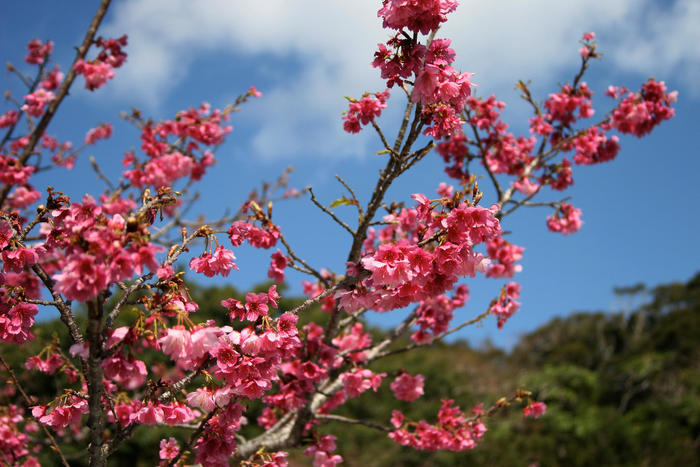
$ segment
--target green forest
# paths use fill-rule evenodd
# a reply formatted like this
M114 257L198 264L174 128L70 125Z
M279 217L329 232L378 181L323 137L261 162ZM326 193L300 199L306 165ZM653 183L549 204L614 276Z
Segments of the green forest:
M538 419L523 418L521 403L500 409L487 421L488 430L483 441L472 451L459 453L445 452L420 452L396 445L383 432L362 426L333 422L319 428L338 435L338 451L347 466L453 466L457 465L512 466L681 466L700 465L700 273L687 283L672 283L650 288L642 286L614 289L621 302L629 304L625 313L593 312L577 313L556 319L523 336L510 352L487 346L476 348L463 341L444 343L389 357L379 362L376 369L394 376L403 366L426 376L425 395L411 403L395 400L387 381L377 393L370 391L344 405L338 413L350 418L371 420L387 424L393 408L403 411L409 419L433 421L442 399L452 399L466 411L481 401L488 407L502 397L509 397L518 389L526 389L548 406L546 415ZM0 354L10 363L28 393L41 395L43 403L57 396L60 385L53 377L23 370L28 346L32 355L38 354L45 343L56 339L65 351L69 346L68 334L58 320L35 325L36 340L24 347L0 345ZM110 461L110 465L158 465L157 441L170 435L184 441L190 434L186 428L154 428L138 427L132 440ZM232 288L192 288L194 297L201 306L195 320L214 319L222 323L226 316L220 299L245 295ZM83 446L60 445L72 465L82 465L88 460ZM302 452L291 452L290 465L308 465ZM310 311L301 321L322 320L326 315L318 309ZM282 299L279 309L289 309L304 299ZM3 391L1 396L22 405L12 391ZM252 425L241 432L244 437L256 434ZM50 453L41 457L42 465L51 465ZM138 318L134 315L121 317L124 325ZM7 373L0 371L6 385L12 384ZM397 348L407 345L408 339L396 343ZM159 365L154 354L148 365ZM377 338L383 330L371 329ZM248 413L255 416L255 406Z

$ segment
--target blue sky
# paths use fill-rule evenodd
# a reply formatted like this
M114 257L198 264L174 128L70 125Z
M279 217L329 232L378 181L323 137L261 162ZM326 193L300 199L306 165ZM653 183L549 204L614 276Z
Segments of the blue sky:
M579 167L574 171L573 203L583 210L584 226L578 234L565 237L549 233L545 226L546 208L532 208L505 220L505 228L514 232L510 240L526 248L518 281L523 284L522 310L499 332L493 320L461 334L476 343L487 337L502 347L512 345L519 335L554 317L576 310L617 310L621 305L611 292L613 286L687 280L699 269L697 175L700 170L697 145L700 90L700 4L691 0L665 1L633 0L570 2L505 0L497 2L463 2L438 35L453 39L458 69L473 72L478 95L495 94L509 105L504 114L516 134L526 134L527 109L512 88L517 79L531 80L534 93L541 99L572 77L578 64L578 40L583 32L595 31L603 60L594 64L586 80L595 92L600 115L608 107L602 92L610 83L635 89L651 75L679 92L676 118L663 124L647 138L621 137L622 151L615 161L592 167ZM344 134L340 114L348 106L344 97L384 89L378 72L369 66L376 45L389 37L376 16L379 1L270 0L256 3L241 1L130 0L113 2L100 33L107 36L129 35L128 60L109 86L92 93L76 87L48 131L62 140L80 141L88 129L104 121L114 124L116 136L83 155L93 154L106 172L120 170L122 153L139 145L137 132L118 119L119 112L135 106L154 119L170 118L176 111L207 101L221 108L254 84L265 94L233 116L234 131L217 153L219 163L199 187L202 201L197 210L213 217L237 206L262 177L271 181L289 164L295 167L291 185L299 189L312 184L319 199L329 203L344 193L332 176L340 173L366 201L383 161L375 153L380 147L373 133ZM98 2L5 2L0 9L0 50L3 59L21 65L26 43L35 37L55 41L55 61L66 69ZM303 198L278 204L274 215L298 253L316 267L342 270L349 237ZM438 155L431 155L392 187L388 198L406 201L412 192L431 193L444 177ZM103 190L84 157L73 172L55 171L44 180L74 197ZM240 268L226 280L243 290L265 277L269 256L243 248L236 251ZM456 317L465 319L482 312L502 281L469 281L473 297ZM380 123L389 135L395 130L401 99L397 92ZM13 77L3 72L0 88L18 90ZM291 290L298 293L300 277L289 273ZM390 314L379 316L376 322L389 325L397 316ZM338 207L337 212L351 220L351 207Z

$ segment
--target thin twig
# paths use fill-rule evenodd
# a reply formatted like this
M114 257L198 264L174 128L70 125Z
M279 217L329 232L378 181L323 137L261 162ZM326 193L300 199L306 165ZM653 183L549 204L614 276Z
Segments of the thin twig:
M329 215L333 220L346 230L352 235L356 235L356 232L349 227L345 222L339 219L336 215L317 200L315 196L311 187L307 187L311 197L311 201L320 209L325 213Z
M34 219L29 223L27 225L23 230L20 236L20 241L24 241L28 233L41 221L43 217L49 210L43 205L38 211Z
M99 178L103 180L107 185L110 190L114 191L115 189L112 183L101 170L98 165L93 155L89 156L89 160L91 164L94 171L95 171Z
M337 173L335 177L348 191L351 195L357 209L358 209L359 215L361 218L363 215L363 209L359 200L352 188L350 187L348 183L343 180Z
M357 424L362 425L376 429L382 431L388 432L395 431L391 428L383 425L382 424L371 421L357 419L353 419L346 417L338 415L332 414L316 414L315 418L319 420L334 421L350 424Z
M367 276L362 275L358 277L349 277L338 283L332 287L322 292L314 297L308 299L298 306L293 309L286 311L288 313L297 314L307 309L313 305L319 302L324 298L334 293L339 290L348 288L361 280L360 279Z
M105 321L105 331L112 328L114 322L117 318L132 293L141 288L143 284L153 276L153 273L147 273L134 281L124 292L122 296L109 313Z
M47 306L54 306L54 307L59 305L59 302L55 301L42 300L26 298L23 298L22 301L28 303Z
M414 342L402 348L380 353L373 357L374 360L401 353L412 350L419 347L424 347L432 345L449 335L462 329L465 327L479 322L490 315L490 311L491 305L489 309L476 317L465 322L437 336L431 341L427 343L420 343Z
M10 94L6 94L6 99L10 100L16 103L19 111L18 117L15 123L10 126L0 143L0 147L4 147L7 142L12 138L14 131L25 114L25 111L20 108L22 107ZM49 61L50 56L40 65L33 83L29 87L29 94L33 93L43 79L44 71ZM24 77L10 64L8 64L8 70L11 69L15 71L21 78L24 82ZM29 117L26 118L30 121Z
M394 157L398 159L400 156L397 151L390 147L380 127L376 124L374 120L372 120L371 123L375 130L379 136L386 151L387 151Z
M308 269L309 272L313 275L326 287L328 287L328 281L322 274L312 267L301 258L294 252L284 236L280 231L280 236L279 238L285 247L289 256L295 261L301 264Z
M497 193L497 196L499 200L502 198L503 192L501 187L495 175L489 166L486 157L486 151L484 147L476 125L470 124L478 146L483 162L484 167L491 180L494 187ZM466 115L470 116L469 115L468 110Z

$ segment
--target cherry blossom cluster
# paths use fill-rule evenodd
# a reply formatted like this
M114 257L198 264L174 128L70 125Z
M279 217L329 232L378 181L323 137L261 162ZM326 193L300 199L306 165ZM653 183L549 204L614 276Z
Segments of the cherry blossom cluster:
M251 245L257 248L268 249L275 246L280 236L280 228L267 219L261 221L261 227L256 226L254 221L234 221L228 231L229 239L234 247L240 246L243 242L247 241Z
M378 12L378 17L383 18L383 27L398 30L405 28L413 32L420 32L427 35L430 31L436 30L441 24L447 20L446 14L453 12L457 7L459 3L454 0L384 0L381 8Z
M361 130L362 126L374 121L375 118L380 116L382 109L386 108L386 102L389 96L389 89L383 92L377 93L372 97L368 94L364 95L359 101L349 98L350 101L348 113L343 117L344 122L343 126L344 130L350 133L357 133Z
M407 373L402 373L391 383L390 387L397 399L409 402L413 401L423 395L424 391L424 375L419 375L413 376Z
M97 140L106 139L112 136L113 130L112 125L105 123L97 127L90 129L87 133L84 140L85 144L96 144Z
M28 55L25 58L26 63L33 64L43 64L53 51L54 43L51 41L47 41L46 43L42 43L39 39L34 39L27 44Z
M342 456L335 454L330 454L337 449L335 441L337 438L333 435L329 434L321 437L316 444L311 445L304 451L306 456L313 459L312 465L315 467L334 467L338 464L343 462Z
M202 256L198 257L192 258L189 265L191 270L209 277L219 274L226 278L232 269L238 270L238 266L234 262L235 256L233 252L220 245L216 247L213 253L209 252L205 252Z
M82 397L77 395L67 395L60 400L55 406L40 405L32 407L32 415L39 420L40 423L51 427L55 430L61 430L71 425L78 426L84 414L88 413L88 403L85 396Z
M368 347L371 343L370 335L364 332L362 324L358 323L347 333L335 338L332 347L322 342L323 329L314 323L310 323L304 327L306 337L303 354L295 353L289 355L294 358L283 362L280 366L282 377L278 383L279 389L276 393L267 395L263 399L268 406L276 408L280 415L301 407L315 390L315 385L327 379L330 370L339 369L347 360L357 364L365 361L366 353L354 351ZM327 413L345 401L349 397L357 397L370 388L377 391L385 374L375 374L367 369L356 368L339 376L343 389L337 392L319 409L319 413ZM277 421L277 414L271 410L263 414L263 423L272 424Z
M95 45L103 49L94 60L90 60L86 61L81 59L76 62L74 66L75 73L84 75L85 81L85 88L92 91L101 87L109 80L115 76L114 69L121 67L126 60L127 55L122 48L126 46L128 40L126 35L116 39L108 39L106 40L101 37L97 39Z
M468 98L463 114L475 135L475 139L468 138L464 132L455 131L438 144L437 150L448 165L445 173L462 181L468 180L471 175L470 162L479 158L492 174L506 174L516 178L510 184L528 199L538 193L542 186L548 185L555 190L563 190L573 184L573 173L571 161L565 157L558 162L552 159L560 153L573 152L573 162L582 165L589 165L612 160L616 157L620 149L618 136L609 134L612 130L643 136L661 122L675 115L671 104L677 100L677 92L668 92L664 83L651 79L644 84L640 92L634 93L624 88L610 87L605 94L619 101L617 105L597 124L578 130L573 127L577 122L591 118L594 114L592 98L593 92L578 76L573 84L564 84L559 92L550 94L541 108L533 101L523 82L519 83L523 96L533 104L537 113L530 121L531 137L517 136L507 131L508 127L499 117L505 105L493 96L486 98ZM590 60L598 57L593 33L585 33L583 39L583 47L580 51L584 71ZM553 229L553 221L547 220L551 230L570 233L575 229ZM552 146L547 158L542 157L546 142ZM538 142L537 136L545 140Z
M127 199L116 199L104 204L96 202L91 196L86 195L81 202L70 203L67 197L61 196L53 199L58 204L50 213L51 222L43 228L44 243L34 249L41 248L45 257L55 257L55 261L47 262L45 266L56 282L56 290L70 300L86 301L97 296L100 291L106 289L110 284L129 279L135 274L143 274L146 267L152 272L156 272L160 266L154 255L162 249L151 243L146 232L139 228L133 229L124 216L135 206L134 202Z
M60 70L59 66L55 65L52 71L48 72L46 76L40 83L41 87L48 91L52 91L58 89L62 82L64 78L64 74Z
M523 413L526 418L527 417L538 418L545 414L546 410L546 404L537 400L536 402L532 402L525 407L524 406Z
M485 272L489 262L482 254L475 251L473 247L501 233L500 225L491 210L478 206L472 206L464 202L450 208L450 200L441 199L434 203L421 194L414 194L416 206L384 217L389 224L377 234L371 232L366 242L360 265L349 265L348 276L357 276L362 269L370 273L369 278L359 281L355 289L338 292L336 297L347 313L363 308L386 311L407 306L412 303L430 299L453 287L460 276L474 277L477 272Z
M250 321L254 323L260 318L268 315L269 307L277 308L277 301L280 297L277 291L275 284L268 289L267 293L248 293L245 298L245 304L235 299L225 299L220 304L230 311L230 320ZM291 319L291 314L281 321L286 324L286 319Z
M594 41L595 37L595 33L589 32L583 34L582 42L583 46L579 50L579 55L584 59L593 58L597 58L596 45Z
M592 92L583 81L575 88L565 84L559 93L550 94L543 106L548 112L534 117L529 121L531 134L548 138L548 142L559 152L574 152L573 159L575 164L589 165L612 160L616 157L620 149L618 136L606 134L611 130L643 136L663 120L673 117L673 110L670 106L676 99L676 93L667 93L664 83L651 80L642 86L642 91L637 94L614 88L606 93L612 97L619 97L621 93L628 93L601 123L575 132L572 127L578 120L590 118L594 112L591 99ZM479 157L493 174L506 174L517 178L510 183L526 197L533 197L545 184L560 192L573 184L573 173L571 161L565 157L559 162L544 163L535 161L537 155L534 150L538 143L535 137L515 136L507 130L508 126L500 120L500 112L506 105L492 97L486 98L470 98L467 102L466 113L469 117L468 122L476 132L484 132L475 140L470 140L463 132L457 132L437 145L437 150L447 164L446 174L465 182L471 175L469 162ZM552 221L547 221L551 231L571 233L579 229L552 229ZM581 223L571 219L572 227Z
M38 426L35 422L26 420L24 414L24 409L13 404L9 404L0 408L0 457L4 460L14 459L17 465L32 467L39 466L37 458L31 455L33 450L28 449L33 448L30 436L38 431Z
M46 346L39 354L28 358L25 363L26 370L36 370L49 375L54 375L59 371L67 377L69 381L73 383L79 380L80 376L78 371L72 363L60 350L58 341Z
M562 203L555 212L555 213L547 217L547 226L551 231L561 233L565 235L577 232L582 226L583 222L580 218L582 214L581 210L568 203Z
M494 301L489 309L490 313L497 317L499 329L502 328L506 321L518 311L520 307L520 302L518 301L520 298L521 285L516 282L510 281L503 288L497 300Z
M503 277L513 278L514 274L522 271L522 266L515 262L522 260L522 253L524 248L511 243L499 236L487 241L487 251L488 257L492 260L486 272L486 277L505 278Z
M224 124L229 120L228 114L217 109L212 111L209 104L204 103L197 109L191 108L186 111L179 112L174 120L169 120L159 123L146 122L141 131L141 148L149 158L144 162L139 161L133 152L124 153L123 163L125 168L133 167L123 172L124 176L136 187L152 186L156 189L165 186L171 186L179 179L187 177L195 181L201 179L207 168L216 163L212 151L205 149L200 157L195 156L195 151L200 150L200 146L214 147L222 143L224 136L232 131L232 126Z
M442 405L437 415L437 423L432 425L423 420L416 422L408 422L400 411L396 410L392 412L391 424L397 429L388 436L397 443L404 446L410 446L416 449L433 451L442 449L454 451L472 450L482 438L487 429L480 419L481 409L477 406L474 418L470 419L455 405L453 400L443 400Z
M4 156L0 153L0 182L6 185L25 185L36 169L32 166L23 166L19 163L17 158L12 156Z
M651 132L653 128L663 121L671 118L675 115L675 111L671 106L677 99L677 91L666 93L667 88L664 82L651 79L642 86L641 92L637 93L628 92L623 88L619 89L613 88L608 90L607 95L612 97L623 96L612 114L610 126L622 133L629 133L641 137Z
M228 465L230 456L233 454L237 446L235 434L240 428L242 418L243 406L238 403L230 403L223 408L219 413L208 421L202 435L198 440L193 450L196 452L195 462L207 466L221 466Z
M454 315L454 310L461 308L467 301L469 292L467 284L461 284L457 286L453 297L449 298L446 294L441 294L436 297L423 300L417 308L416 311L417 318L415 324L419 328L415 333L411 335L411 339L419 343L429 343L436 337L447 331Z
M470 146L476 145L476 152L483 157L484 163L492 173L497 174L520 175L527 164L531 162L536 141L534 137L518 137L507 131L508 127L500 118L500 111L505 108L505 104L492 95L487 98L470 97L466 102L465 114L468 118L467 123L475 128L475 131L481 130L484 134L480 136L478 142L468 140L463 131L457 131L438 144L436 149L448 166L445 171L450 176L461 181L467 181L471 175L469 162L478 155L472 153Z
M16 237L16 232L19 228L19 223L15 219L12 223L6 219L0 219L0 257L3 263L3 268L0 274L0 323L0 341L21 344L34 338L30 330L34 322L34 318L38 311L37 305L24 302L22 298L29 297L39 298L40 294L36 277L25 275L24 266L37 264L38 254L34 249L17 246Z
M170 437L168 440L162 439L159 445L159 456L161 460L166 462L172 460L176 458L180 451L179 446L175 438Z
M271 261L270 266L268 270L268 277L278 283L283 283L285 278L284 270L289 263L288 259L279 249L271 255Z
M456 9L458 2L450 0L386 0L377 15L383 19L383 27L400 31L385 44L379 44L372 66L380 69L382 78L387 79L387 87L403 86L405 82L412 82L411 100L422 105L422 119L425 126L424 134L439 138L450 136L464 123L459 115L466 100L471 94L471 73L460 73L450 66L456 56L449 39L434 39L426 45L419 43L417 33L428 34L437 30L440 24L447 20L446 15ZM377 100L365 96L361 102L352 102L350 112L344 118L344 129L354 134L361 130L360 122L365 125L380 115L380 111L384 106L388 91L376 94ZM410 35L406 30L415 33Z
M45 89L42 87L32 93L25 96L25 103L21 108L21 110L34 117L41 117L43 114L47 105L48 104L55 99L54 93Z
M14 110L10 110L0 116L0 128L6 128L15 125L18 121L20 115L18 111Z
M460 73L450 66L456 56L454 50L449 47L452 42L448 39L434 39L427 47L416 42L415 38L407 38L397 34L384 45L379 43L379 50L375 55L373 66L381 69L382 78L387 79L387 86L391 87L395 84L402 85L405 79L414 77L414 85L410 100L421 104L423 120L428 127L424 130L425 134L438 138L447 137L456 131L464 123L460 115L466 101L471 94L471 73Z
M202 414L198 411L192 409L180 401L164 403L160 403L151 401L144 403L138 400L121 401L116 404L114 410L114 414L108 414L108 420L112 423L118 422L122 426L126 427L132 424L140 424L150 426L158 424L176 425L179 424L190 423Z

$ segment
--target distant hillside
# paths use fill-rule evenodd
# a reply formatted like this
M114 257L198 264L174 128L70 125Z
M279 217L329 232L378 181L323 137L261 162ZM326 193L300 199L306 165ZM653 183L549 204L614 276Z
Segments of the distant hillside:
M510 395L518 388L527 388L548 405L547 415L536 420L522 418L521 406L505 409L489 420L486 438L474 451L461 453L441 452L419 452L395 445L384 433L353 425L328 425L327 430L338 435L338 450L348 466L443 466L472 465L495 466L681 466L700 465L700 274L685 284L668 284L649 289L642 287L615 290L627 299L645 295L648 299L626 314L580 313L553 320L522 338L509 354L497 349L474 349L464 342L442 344L386 358L376 370L394 374L403 367L426 376L425 395L411 404L395 400L387 384L375 394L371 391L345 405L339 413L352 418L374 420L386 424L393 408L401 409L409 418L433 421L442 399L453 399L466 410L483 401L488 406L501 397ZM166 435L182 439L189 434L184 429L154 429L138 429L134 437L109 465L157 465L157 440ZM15 346L0 345L0 352L16 368L22 367L27 348L38 354L42 342L54 336L66 350L70 342L60 321L39 323L34 329L38 338L21 351ZM196 320L213 319L222 323L226 316L219 300L244 295L232 288L193 288L193 294L200 307ZM47 399L56 395L57 381L36 372L20 372L26 389ZM85 459L82 446L61 446L73 465L82 465ZM317 308L304 315L303 320L324 319L326 315ZM291 309L303 299L282 300L281 309ZM292 454L292 463L309 464L300 451ZM260 408L252 407L248 416L253 419ZM154 354L146 364L159 364ZM136 318L127 314L122 318L125 323ZM382 330L372 329L373 334L380 335Z

